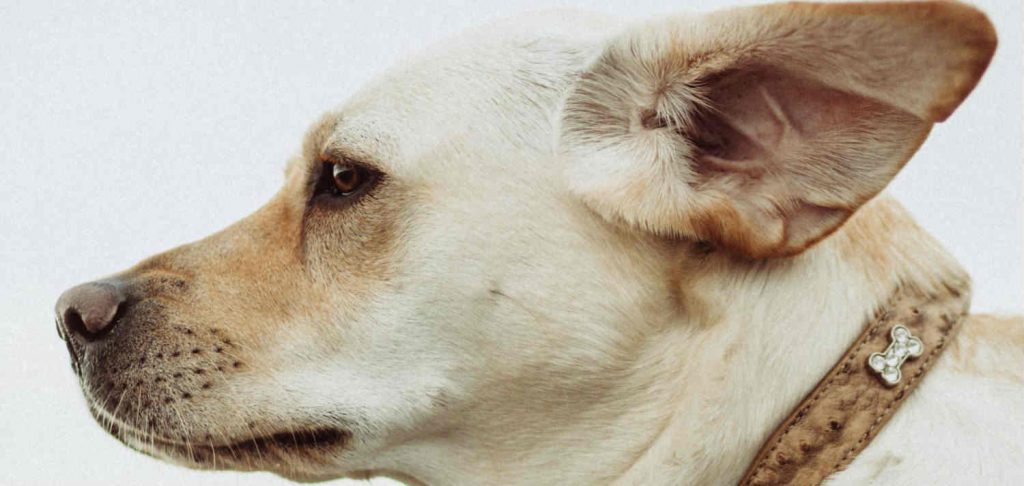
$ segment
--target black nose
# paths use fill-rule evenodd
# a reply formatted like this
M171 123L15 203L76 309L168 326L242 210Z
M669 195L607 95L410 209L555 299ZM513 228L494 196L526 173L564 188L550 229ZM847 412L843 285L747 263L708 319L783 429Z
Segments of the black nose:
M114 282L106 281L99 281L78 285L64 292L59 298L56 305L59 332L63 326L64 333L70 333L78 335L88 340L96 339L114 327L119 311L125 302L125 295Z

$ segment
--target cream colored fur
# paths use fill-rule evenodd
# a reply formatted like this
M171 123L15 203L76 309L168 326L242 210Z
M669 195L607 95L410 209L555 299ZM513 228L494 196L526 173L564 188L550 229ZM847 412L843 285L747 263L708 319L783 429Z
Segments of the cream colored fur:
M969 280L958 264L891 199L877 195L922 141L932 123L947 117L978 80L995 40L982 14L954 3L830 8L779 6L662 20L634 27L579 13L553 13L491 25L433 49L387 73L317 124L274 203L225 233L167 254L137 268L190 268L222 279L180 315L238 323L233 332L250 337L252 372L236 375L231 395L212 396L182 414L186 430L207 427L226 437L242 434L224 407L267 422L344 424L354 438L326 463L253 462L250 466L297 478L384 475L431 485L520 484L718 485L736 483L763 441L855 339L867 318L901 285L928 287ZM951 349L880 435L832 484L1011 484L1024 480L1024 341L1021 321L973 316ZM273 274L257 277L262 257L294 245L285 232L299 233L306 169L331 150L381 167L390 180L375 213L338 213L305 230L306 266L274 257ZM773 164L754 177L731 161L702 159L692 138L701 136L700 108L714 104L718 70L746 77L758 94L723 115L738 129L764 127L800 132L796 145L779 145L748 160ZM132 446L186 465L205 468L143 440ZM807 122L833 100L847 108L833 119ZM357 243L370 226L387 237L380 248ZM806 86L817 94L802 98L786 91ZM231 258L252 259L253 266L230 266ZM786 71L765 82L761 69ZM747 106L762 117L745 122ZM265 227L284 235L267 240ZM238 295L258 296L239 306Z

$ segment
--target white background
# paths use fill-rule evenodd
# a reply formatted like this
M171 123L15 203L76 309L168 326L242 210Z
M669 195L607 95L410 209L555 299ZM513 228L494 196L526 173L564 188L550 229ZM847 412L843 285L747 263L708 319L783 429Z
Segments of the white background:
M279 187L285 158L295 151L306 127L385 67L426 44L489 19L560 4L636 17L688 9L706 9L729 2L667 2L663 0L571 2L508 1L493 5L468 1L430 7L423 2L383 3L372 1L296 2L112 2L18 3L0 1L0 371L0 484L279 484L283 481L267 474L201 473L168 466L130 451L103 433L89 417L54 329L52 306L61 289L121 269L150 254L208 234L255 209ZM982 83L950 121L940 126L891 187L927 229L936 234L974 275L976 311L1022 312L1022 74L1021 3L1017 0L989 0L979 2L996 23L1001 45Z

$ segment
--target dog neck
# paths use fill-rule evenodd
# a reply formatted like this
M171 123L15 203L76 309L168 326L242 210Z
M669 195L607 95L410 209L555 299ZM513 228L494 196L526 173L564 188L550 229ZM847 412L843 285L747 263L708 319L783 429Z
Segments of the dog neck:
M661 309L638 309L632 315L675 315L643 338L615 375L601 380L608 389L577 396L566 390L564 400L544 403L543 424L525 423L514 435L505 428L479 429L468 427L413 447L404 468L419 482L433 484L550 483L552 469L569 484L736 484L766 438L835 363L860 334L869 318L890 299L898 286L911 285L926 291L951 286L966 290L969 279L955 261L893 200L883 196L871 202L828 239L797 257L751 263L713 253L680 258L670 279L672 303ZM510 435L519 439L493 440Z
M968 291L969 280L965 272L909 215L894 199L882 197L868 204L837 233L801 256L783 261L752 263L715 257L689 268L684 301L705 314L690 324L693 330L662 346L645 366L655 366L657 356L679 355L678 370L672 414L663 429L621 478L621 484L735 484L766 438L846 351L878 309L885 305L899 286L912 286L927 292L949 287Z

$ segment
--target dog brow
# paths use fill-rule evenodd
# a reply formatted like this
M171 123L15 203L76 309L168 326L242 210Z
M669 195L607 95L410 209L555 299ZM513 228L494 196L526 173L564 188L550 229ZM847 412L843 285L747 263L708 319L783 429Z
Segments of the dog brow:
M335 140L334 138L343 120L343 115L328 112L308 130L303 143L303 158L309 163L325 161L333 161L352 160L374 168L385 173L385 168L379 160L369 152L362 150L357 146Z

